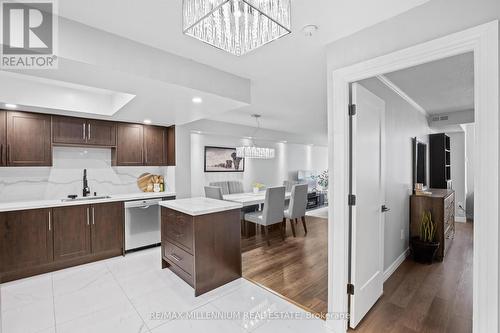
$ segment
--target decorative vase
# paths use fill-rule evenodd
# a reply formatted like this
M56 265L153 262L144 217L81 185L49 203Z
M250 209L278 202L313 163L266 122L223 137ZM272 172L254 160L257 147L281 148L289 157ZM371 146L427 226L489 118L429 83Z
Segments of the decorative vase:
M416 262L427 264L432 264L433 261L440 244L439 242L425 242L421 241L419 237L413 237L411 243L412 247L412 251L413 257Z

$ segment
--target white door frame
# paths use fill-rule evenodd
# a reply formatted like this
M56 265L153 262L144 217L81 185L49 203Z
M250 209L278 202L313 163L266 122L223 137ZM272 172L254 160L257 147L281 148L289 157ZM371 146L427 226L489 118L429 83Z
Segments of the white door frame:
M473 333L498 332L499 326L499 155L499 25L497 20L482 25L369 60L333 71L332 76L332 84L329 88L328 127L329 153L329 177L333 180L329 189L329 197L333 199L329 209L328 254L328 277L329 281L328 307L330 313L345 314L348 310L348 296L346 290L348 276L349 212L348 208L349 180L349 154L348 125L349 83L468 52L474 52L474 62L475 78L474 82L476 135L475 140L475 194L473 278ZM329 317L327 324L336 333L347 332L347 321Z

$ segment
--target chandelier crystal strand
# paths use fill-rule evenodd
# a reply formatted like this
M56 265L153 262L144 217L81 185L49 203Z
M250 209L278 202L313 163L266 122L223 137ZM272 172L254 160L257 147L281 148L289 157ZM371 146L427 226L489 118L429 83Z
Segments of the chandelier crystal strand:
M239 56L290 33L291 29L291 0L183 0L183 28L185 34L233 54Z

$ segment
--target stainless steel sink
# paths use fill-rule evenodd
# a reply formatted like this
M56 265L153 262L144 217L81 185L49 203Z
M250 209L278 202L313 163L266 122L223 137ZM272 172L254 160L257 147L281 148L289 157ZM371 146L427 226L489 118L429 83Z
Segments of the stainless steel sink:
M91 201L93 200L108 199L112 197L105 195L107 196L96 196L82 197L78 197L73 199L69 198L63 199L60 201L64 202L81 201Z

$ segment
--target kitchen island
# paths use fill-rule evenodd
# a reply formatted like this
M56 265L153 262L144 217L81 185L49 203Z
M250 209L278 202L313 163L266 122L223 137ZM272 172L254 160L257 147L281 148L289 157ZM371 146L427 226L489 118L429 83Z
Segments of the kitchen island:
M240 212L242 205L238 203L200 197L159 202L162 207L161 218L162 268L168 268L194 288L195 296L200 295L241 277L242 272L241 263L240 228Z

